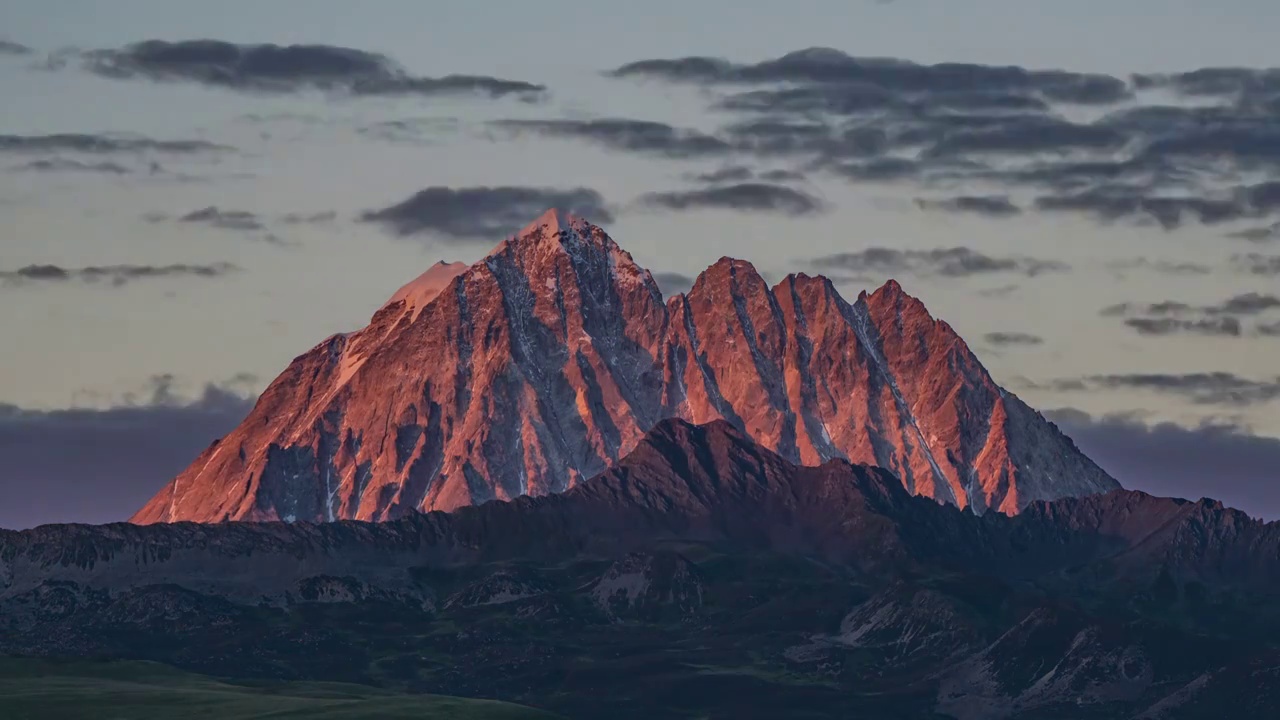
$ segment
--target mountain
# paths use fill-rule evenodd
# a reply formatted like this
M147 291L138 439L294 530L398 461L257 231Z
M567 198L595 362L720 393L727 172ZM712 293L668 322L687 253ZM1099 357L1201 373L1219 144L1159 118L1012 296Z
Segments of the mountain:
M391 519L412 511L447 510L497 499L562 492L616 462L662 419L675 417L701 423L723 418L789 461L811 466L838 459L887 467L913 493L965 508L1016 513L1034 501L1101 492L1119 487L1049 422L994 382L961 338L894 281L848 304L826 278L792 274L771 289L749 263L725 257L701 274L690 291L664 301L654 280L598 226L551 210L471 266L439 264L400 290L358 332L333 336L298 358L266 389L243 424L212 445L131 519L138 523L181 521Z
M895 474L835 458L818 466L796 466L722 419L700 426L670 418L659 422L607 471L564 492L421 514L386 522L61 525L0 534L0 655L154 661L229 679L357 682L397 691L488 698L523 704L577 718L756 717L1123 718L1270 717L1280 709L1280 523L1264 524L1210 500L1189 502L1124 491L1030 503L1020 515L975 514L909 494Z

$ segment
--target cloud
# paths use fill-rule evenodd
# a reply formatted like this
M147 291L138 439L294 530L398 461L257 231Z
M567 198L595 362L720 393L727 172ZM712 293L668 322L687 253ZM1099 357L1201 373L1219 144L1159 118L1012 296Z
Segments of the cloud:
M1260 243L1280 240L1280 221L1269 226L1249 228L1228 233L1227 237Z
M108 282L113 286L120 286L136 280L181 277L212 278L219 277L239 271L240 267L230 263L200 264L174 264L161 266L131 265L90 266L81 268L66 268L55 265L30 265L11 271L0 271L0 285L20 285L34 283L64 283L74 281L90 283Z
M684 176L691 181L710 184L738 183L759 180L771 183L781 183L795 181L802 181L806 178L803 172L779 168L757 171L745 165L728 165L709 171L698 173L688 173Z
M833 163L822 165L825 169L847 180L855 182L888 182L919 179L922 175L922 165L913 159L894 157L886 157L863 162Z
M878 115L902 106L902 99L892 91L875 85L850 83L845 85L807 86L746 91L727 95L716 104L718 109L744 112L763 113L785 112L805 116L825 115L854 116Z
M73 172L118 175L132 174L132 169L118 163L106 161L96 162L87 162L73 159L61 158L51 158L47 159L35 160L10 168L19 172L42 172L46 173L65 172Z
M1023 332L1018 332L992 332L984 335L984 339L990 344L1003 347L1014 346L1035 346L1042 345L1045 341L1039 336Z
M281 217L281 222L292 225L304 224L313 225L330 223L336 220L338 214L334 211L321 211L313 213L290 213Z
M198 224L217 229L240 233L252 239L279 246L290 246L292 243L269 231L261 217L250 211L220 208L216 206L208 206L176 217L172 217L162 213L152 213L143 216L146 221L154 223L171 221L186 224Z
M5 458L5 472L0 474L0 492L6 500L0 504L0 527L19 529L52 522L102 523L125 520L214 440L233 429L251 410L254 400L244 392L254 379L243 374L227 382L206 385L198 397L189 399L175 395L172 375L155 377L143 399L127 398L123 403L104 409L76 408L53 410L33 410L0 403L0 456Z
M659 272L652 275L664 297L670 297L677 294L688 292L693 286L695 279L684 274L673 272Z
M1020 289L1018 285L1014 284L1007 284L1005 285L977 290L977 294L984 297L1001 298L1012 294L1016 292Z
M1233 255L1233 263L1242 271L1256 275L1271 276L1280 276L1280 255L1265 255L1257 253Z
M939 210L952 213L967 214L973 214L995 218L1003 218L1015 216L1021 214L1022 210L1006 196L960 196L943 199L936 199L916 198L915 203L919 208L926 210Z
M1112 151L1123 147L1130 139L1128 135L1109 127L1074 123L1051 117L1028 116L1007 118L989 127L957 130L943 135L925 152L929 158L942 158L976 154L1008 154L1023 156L1032 153L1062 153L1072 151Z
M778 155L829 153L841 148L844 155L871 156L881 154L887 147L886 139L882 131L873 128L869 133L858 130L850 130L852 137L845 139L826 123L809 120L795 121L773 118L765 118L733 123L724 127L720 131L733 147L737 150L765 156Z
M523 120L513 119L492 121L489 126L518 135L529 133L556 138L578 139L595 143L614 150L662 156L670 158L693 158L727 154L731 148L724 140L691 129L681 129L659 122L612 118L591 120Z
M1280 298L1274 295L1251 292L1234 296L1216 306L1206 306L1205 311L1211 314L1242 315L1251 315L1280 308Z
M1248 169L1258 169L1273 168L1280 164L1280 128L1272 127L1264 128L1212 127L1205 129L1193 130L1152 140L1143 151L1144 155L1166 159L1216 161L1228 159Z
M804 173L795 170L777 169L770 169L762 172L758 174L759 179L770 182L800 181L805 179Z
M418 192L401 202L382 209L366 211L359 216L360 221L382 224L396 235L403 236L432 233L463 241L495 241L516 231L549 208L569 211L599 223L613 222L613 216L599 192L586 188L556 189L552 188L511 186L454 188L434 186Z
M1054 381L1049 387L1059 391L1088 391L1139 390L1176 396L1200 405L1213 405L1244 407L1267 403L1280 398L1280 376L1266 381L1245 378L1226 372L1208 372L1204 373L1174 374L1148 373L1091 375L1083 378Z
M1130 92L1125 82L1113 76L958 63L923 65L904 60L885 58L855 58L835 49L816 47L790 53L781 57L752 64L740 64L717 58L702 57L644 60L624 65L606 74L617 78L637 77L667 81L712 84L752 83L794 83L815 86L829 85L835 88L864 85L909 95L916 94L1015 94L1083 104L1108 104L1128 99Z
M90 154L134 153L153 152L179 154L188 154L229 151L234 148L201 140L159 140L135 136L123 135L63 133L44 135L12 135L0 134L0 152L70 152Z
M1245 332L1240 318L1256 315L1280 308L1280 296L1249 292L1231 297L1219 303L1207 305L1193 305L1178 301L1165 301L1151 304L1123 303L1102 308L1100 315L1108 317L1125 317L1124 324L1142 335L1161 336L1188 334L1218 337L1241 337ZM1267 334L1260 329L1258 334Z
M29 55L34 53L33 49L27 46L11 41L0 39L0 56L11 55Z
M1040 197L1036 199L1036 208L1042 211L1068 211L1085 213L1107 222L1123 219L1132 219L1140 222L1153 220L1168 231L1181 226L1188 215L1204 224L1211 224L1262 217L1280 208L1280 183L1265 182L1252 185L1240 185L1223 192L1220 197L1166 196L1149 195L1147 190L1119 185L1104 185L1076 194Z
M264 226L256 214L248 211L238 210L224 210L214 206L210 206L190 212L178 218L178 222L205 224L216 228L241 231L262 230Z
M647 207L681 211L703 209L726 209L730 210L772 212L795 216L819 213L826 207L822 200L810 194L784 186L762 183L741 183L730 185L695 190L649 193L640 197L638 202Z
M702 85L714 108L741 116L715 133L737 153L792 157L853 182L996 187L1009 191L1035 188L1042 191L1029 207L1043 213L1075 213L1102 223L1124 221L1175 229L1190 223L1213 224L1262 219L1280 212L1280 179L1245 185L1259 176L1275 178L1280 169L1280 93L1275 70L1216 68L1166 76L1135 76L1132 83L1110 75L957 63L926 65L893 58L857 58L828 48L811 48L762 62L742 63L704 56L643 60L609 71L608 76ZM1156 105L1151 94L1133 91L1168 87L1198 98L1195 103ZM1277 236L1270 227L1235 230L1234 236L1260 242ZM1091 105L1111 111L1087 120L1062 105ZM993 218L1016 214L1004 206Z
M1179 334L1189 334L1219 337L1238 337L1242 335L1242 325L1238 318L1230 317L1191 319L1167 318L1148 318L1129 318L1124 321L1124 325L1131 328L1141 335L1152 336L1165 336Z
M460 124L458 118L448 117L425 117L419 118L401 119L377 122L359 127L356 131L363 136L382 141L398 143L423 144L430 142L432 136L441 135L458 129Z
M1018 256L1010 257L993 257L966 247L941 248L930 250L904 250L893 248L873 247L862 251L830 255L813 259L809 264L819 271L834 270L883 274L907 273L926 276L963 277L1001 273L1018 274L1033 277L1046 273L1065 272L1071 268L1063 262Z
M1204 275L1212 272L1212 267L1199 263L1159 260L1155 260L1148 258L1132 258L1109 262L1108 267L1115 271L1122 273L1131 270L1147 270L1161 274L1178 276L1193 275Z
M715 184L729 182L741 182L755 179L755 172L749 167L738 165L736 166L727 166L703 173L692 173L688 175L689 179L699 182Z
M1233 296L1219 303L1208 305L1192 305L1177 301L1166 301L1150 304L1124 303L1103 308L1100 312L1103 316L1120 316L1140 314L1162 316L1179 316L1191 314L1220 315L1238 316L1243 315L1252 315L1271 310L1280 308L1280 297L1273 295L1254 292L1249 292Z
M1258 69L1234 67L1217 67L1170 74L1139 74L1132 77L1134 85L1142 89L1163 88L1171 89L1183 95L1193 97L1223 96L1232 98L1259 93L1280 93L1280 69Z
M1057 409L1043 413L1075 441L1079 449L1127 487L1162 496L1182 497L1193 500L1208 496L1267 520L1280 519L1280 484L1276 483L1276 468L1280 467L1280 439L1255 435L1246 428L1231 424L1207 423L1190 428L1170 423L1149 424L1131 416L1096 416L1074 409Z
M1144 222L1154 221L1167 231L1180 227L1189 215L1205 225L1233 221L1252 215L1250 208L1235 199L1216 199L1192 197L1165 197L1147 196L1123 187L1106 187L1069 195L1037 197L1035 201L1036 209L1043 212L1075 212L1089 215L1106 222L1128 219Z
M337 46L315 45L236 44L217 40L188 40L175 42L148 40L119 48L89 51L82 55L85 70L109 78L194 83L240 91L266 93L289 93L304 90L320 90L360 95L414 95L479 94L497 97L509 95L538 96L547 90L544 85L485 76L451 75L435 78L412 75L386 55Z

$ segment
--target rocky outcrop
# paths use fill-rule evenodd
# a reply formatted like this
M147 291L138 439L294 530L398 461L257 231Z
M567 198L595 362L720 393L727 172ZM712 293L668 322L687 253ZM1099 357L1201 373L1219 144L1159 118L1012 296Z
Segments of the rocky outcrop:
M180 521L390 519L410 513L562 492L613 465L664 417L701 423L723 418L791 462L815 466L834 458L891 469L909 491L962 507L1016 513L1033 501L1107 491L1119 487L1050 423L995 383L958 335L893 282L849 304L825 278L794 274L771 289L748 262L725 258L703 272L689 292L664 301L653 279L597 225L550 211L471 267L439 264L397 292L361 331L331 337L297 359L268 387L241 426L211 446L132 518L135 523Z

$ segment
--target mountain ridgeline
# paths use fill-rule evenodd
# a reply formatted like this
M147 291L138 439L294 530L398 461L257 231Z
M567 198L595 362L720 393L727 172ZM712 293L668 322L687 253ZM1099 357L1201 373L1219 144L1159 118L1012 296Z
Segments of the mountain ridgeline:
M1080 452L1055 426L995 383L961 338L894 281L848 304L826 278L792 274L771 289L748 262L724 258L702 273L689 292L664 300L654 280L598 226L551 210L472 266L439 264L399 291L357 332L331 337L297 359L267 388L240 427L212 445L131 518L136 524L161 522L388 520L410 513L562 492L611 467L664 418L681 418L698 424L723 419L790 462L813 467L837 458L886 468L912 493L982 513L992 508L1013 515L1036 501L1111 491L1119 485Z
M0 655L148 660L230 678L359 682L396 690L501 699L580 718L874 717L988 719L1273 717L1280 708L1280 523L1265 524L1215 502L1166 499L1126 490L1028 504L1019 515L969 513L911 494L891 471L834 459L817 466L796 466L722 419L698 426L672 418L660 421L611 469L564 492L409 516L391 521L50 525L23 532L0 532Z

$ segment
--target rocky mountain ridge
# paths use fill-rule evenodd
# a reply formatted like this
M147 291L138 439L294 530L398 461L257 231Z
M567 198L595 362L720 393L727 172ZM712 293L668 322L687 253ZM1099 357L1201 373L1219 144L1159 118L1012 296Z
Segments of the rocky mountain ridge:
M506 699L578 717L947 717L968 720L1063 717L1265 717L1279 707L1280 523L1263 523L1209 500L1190 502L1125 491L1031 503L1018 515L968 513L910 493L890 471L835 459L818 466L795 466L722 419L701 426L662 420L609 470L564 492L420 514L389 521L57 525L0 534L0 655L156 660L227 677L361 681L404 690Z
M501 244L474 266L440 264L403 288L358 332L333 336L298 358L268 387L242 425L210 447L131 519L140 523L180 521L390 519L415 511L447 510L497 499L561 492L617 462L660 420L676 416L699 424L723 418L790 461L812 466L837 458L890 469L911 492L965 508L1016 513L1033 501L1112 490L1118 486L1051 423L994 382L961 338L893 281L849 304L826 278L792 274L771 289L749 263L725 257L701 274L689 292L664 300L653 279L597 225L552 211Z

